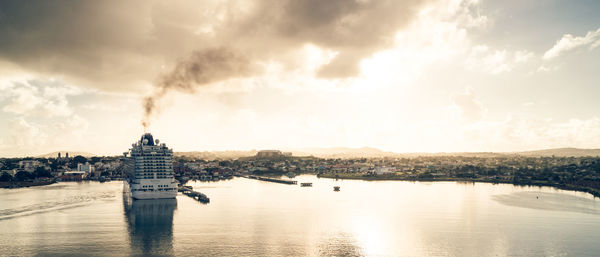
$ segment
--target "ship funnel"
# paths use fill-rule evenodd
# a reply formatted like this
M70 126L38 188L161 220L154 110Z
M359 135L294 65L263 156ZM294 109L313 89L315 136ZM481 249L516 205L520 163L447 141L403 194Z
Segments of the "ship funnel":
M144 145L147 145L154 146L154 140L152 134L148 133L146 133L142 136L141 140Z

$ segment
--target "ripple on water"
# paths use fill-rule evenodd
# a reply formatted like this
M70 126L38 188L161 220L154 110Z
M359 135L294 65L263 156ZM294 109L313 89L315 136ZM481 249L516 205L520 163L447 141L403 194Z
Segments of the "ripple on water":
M97 200L104 200L115 197L112 192L100 192L96 194L80 195L71 196L59 201L46 201L46 202L23 206L15 208L1 209L0 212L0 220L12 219L13 218L54 211L58 210L62 210L75 208L87 205Z
M492 199L504 205L541 210L573 212L596 215L600 215L600 202L594 199L559 193L555 193L532 191L524 191L520 192L516 192L508 194L498 195L492 196Z

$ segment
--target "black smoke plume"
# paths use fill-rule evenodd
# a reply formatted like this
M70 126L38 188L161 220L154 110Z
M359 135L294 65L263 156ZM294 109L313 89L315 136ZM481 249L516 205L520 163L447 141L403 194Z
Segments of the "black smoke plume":
M158 101L171 91L176 90L187 93L194 93L197 88L212 83L238 77L243 77L251 75L253 69L250 60L245 56L227 48L212 48L194 52L187 58L178 62L172 71L161 76L155 85L155 89L153 94L144 98L143 103L144 115L142 121L145 131L150 124L151 119L160 109Z

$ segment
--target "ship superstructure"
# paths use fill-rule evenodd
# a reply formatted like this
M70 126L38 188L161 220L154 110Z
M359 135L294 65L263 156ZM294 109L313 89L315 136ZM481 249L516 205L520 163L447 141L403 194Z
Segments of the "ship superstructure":
M124 193L130 194L133 199L154 199L175 198L177 194L177 184L174 178L173 165L173 151L167 147L163 142L161 145L158 139L154 140L153 136L149 133L145 133L138 142L134 143L129 151L124 153L124 162L126 166L126 172L124 182Z

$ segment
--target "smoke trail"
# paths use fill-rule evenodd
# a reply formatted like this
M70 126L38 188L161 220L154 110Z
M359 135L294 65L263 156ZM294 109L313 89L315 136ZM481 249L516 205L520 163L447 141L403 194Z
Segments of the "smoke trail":
M155 85L155 89L153 94L144 98L143 103L144 114L142 122L145 131L150 124L150 120L160 109L158 101L172 90L176 90L187 93L191 93L195 92L196 88L212 83L232 78L248 76L252 73L252 66L248 58L228 48L212 48L194 52L186 59L179 62L172 71L161 76Z

